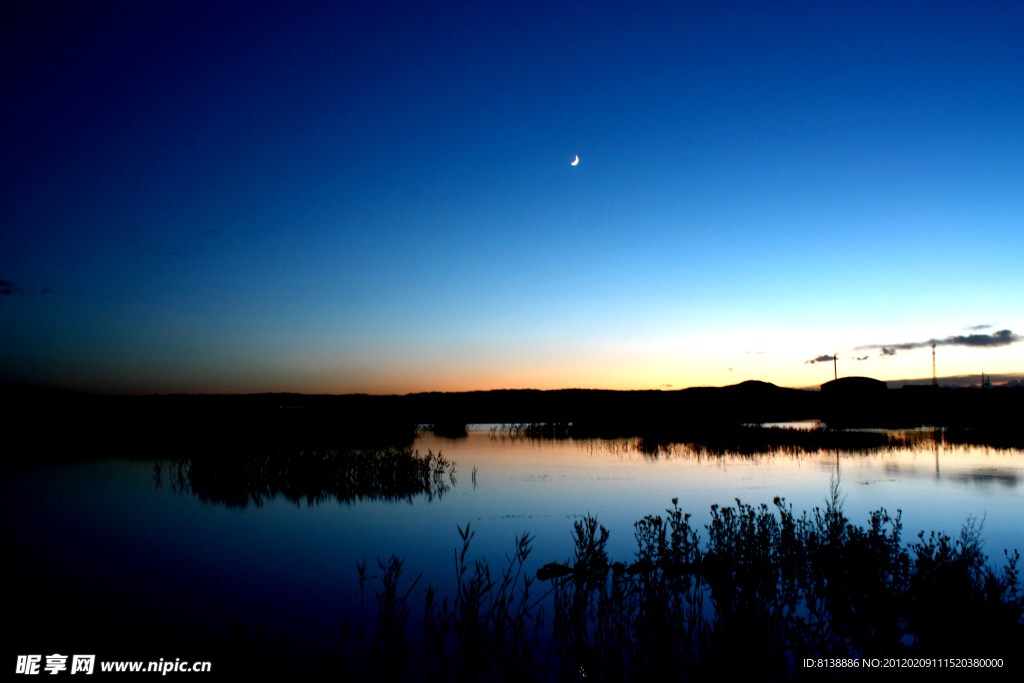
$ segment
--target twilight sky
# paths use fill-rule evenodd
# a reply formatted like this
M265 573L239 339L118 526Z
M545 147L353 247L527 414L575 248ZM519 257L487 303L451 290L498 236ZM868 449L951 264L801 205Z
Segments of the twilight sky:
M888 379L931 376L930 339L938 340L938 374L1024 373L1024 93L1023 3L556 3L247 3L5 2L0 18L0 380L108 392L357 392L584 387L632 389L732 384L749 378L805 387L832 379L831 354L839 353L839 372Z

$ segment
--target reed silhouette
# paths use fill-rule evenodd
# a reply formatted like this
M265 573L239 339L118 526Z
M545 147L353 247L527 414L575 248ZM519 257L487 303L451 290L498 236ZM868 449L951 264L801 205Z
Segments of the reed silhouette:
M824 506L798 516L778 497L772 509L765 505L712 506L704 540L674 498L666 516L649 515L635 524L637 551L631 562L611 561L606 552L609 533L590 515L575 523L573 561L545 564L532 576L523 568L530 553L530 536L518 537L505 569L495 576L484 561L467 562L472 531L459 527L462 549L456 556L457 593L451 603L429 586L423 614L422 645L407 641L404 630L411 608L396 588L404 565L395 558L382 565L384 590L378 594L377 641L383 646L358 657L371 660L372 679L481 680L716 680L741 674L758 680L797 677L813 673L802 668L804 658L953 657L1002 658L1003 668L985 673L1005 674L1020 667L1014 657L1024 632L1024 598L1017 568L1019 553L1006 553L1002 569L992 567L982 549L982 522L968 518L958 538L932 533L908 545L903 543L900 516L881 509L870 514L867 526L852 525L843 513L838 483L834 482ZM854 676L856 669L831 673Z
M243 507L251 503L258 506L278 495L292 502L312 505L332 500L349 503L359 500L403 500L411 502L415 497L440 498L456 483L456 464L445 459L440 452L423 455L412 448L257 451L253 453L234 453L217 457L197 456L169 461L166 477L172 490L193 495L206 502L223 504L229 507ZM162 485L165 476L161 460L154 465L154 478L158 487Z

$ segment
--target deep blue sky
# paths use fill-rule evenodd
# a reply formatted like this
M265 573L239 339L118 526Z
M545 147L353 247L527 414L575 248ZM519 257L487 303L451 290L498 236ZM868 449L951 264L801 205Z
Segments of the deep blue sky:
M404 391L573 386L629 388L731 383L752 377L800 387L831 379L832 365L804 362L837 351L845 373L890 378L929 375L931 352L918 349L887 357L857 347L947 338L978 324L1024 332L1024 3L707 3L682 5L470 3L86 3L12 2L1 7L0 281L0 380L105 391ZM939 374L1024 372L1024 343L993 348L943 347Z

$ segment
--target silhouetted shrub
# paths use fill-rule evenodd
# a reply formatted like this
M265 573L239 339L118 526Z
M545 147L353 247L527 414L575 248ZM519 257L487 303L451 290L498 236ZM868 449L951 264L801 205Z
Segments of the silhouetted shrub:
M904 546L899 512L873 511L865 528L851 524L842 512L837 484L823 507L797 517L781 498L774 499L775 509L736 502L736 507L713 506L704 542L674 501L666 516L648 516L635 524L638 547L633 563L611 562L605 549L609 533L589 515L574 525L575 556L571 564L548 563L536 572L537 579L550 587L542 596L533 597L534 581L522 571L530 550L530 537L519 538L506 571L493 579L486 562L466 563L472 533L459 529L464 546L456 562L458 588L454 602L437 604L436 590L428 588L423 627L423 665L418 671L429 680L651 680L701 680L748 674L759 680L801 675L803 658L953 657L1003 657L1005 666L1015 666L1012 659L1023 634L1024 599L1017 567L1019 553L1006 553L1006 564L997 572L981 549L981 523L969 518L957 539L935 533ZM390 625L377 639L405 638ZM384 587L393 586L398 574L392 569ZM380 603L386 612L398 603ZM386 624L406 623L389 616Z

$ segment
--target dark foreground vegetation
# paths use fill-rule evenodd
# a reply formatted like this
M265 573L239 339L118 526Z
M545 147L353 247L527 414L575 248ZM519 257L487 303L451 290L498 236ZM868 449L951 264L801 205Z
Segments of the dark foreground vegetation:
M999 569L990 565L983 549L981 523L968 519L957 538L923 533L906 545L899 516L879 510L861 527L845 519L836 487L824 508L798 515L779 498L774 506L712 506L710 523L699 531L674 500L664 516L647 516L635 524L637 550L633 558L610 558L606 551L608 532L589 516L576 523L572 557L536 568L529 535L516 539L513 551L499 568L471 558L472 529L459 529L462 544L455 557L453 589L446 594L428 586L424 601L414 589L423 587L394 555L371 569L362 563L353 577L365 603L359 614L345 615L338 650L315 661L294 661L290 634L236 628L234 645L226 649L193 640L182 624L164 623L157 614L148 622L126 622L113 612L83 600L32 570L32 550L0 544L0 560L12 582L7 609L17 627L4 646L10 657L27 652L98 652L101 659L155 660L168 655L215 662L211 680L312 677L334 680L399 681L532 681L761 680L839 678L939 677L934 670L883 672L862 667L823 671L804 667L803 659L962 658L1000 660L1002 667L953 672L984 680L1019 680L1022 667L1019 646L1024 640L1024 601L1016 551L999 558Z
M348 621L337 662L349 678L380 680L524 681L529 680L721 680L738 675L764 680L823 675L802 665L805 658L859 659L963 657L1001 659L1002 667L971 672L987 679L1020 672L1019 644L1024 641L1024 600L1017 566L1019 553L1007 554L1000 569L992 568L982 550L981 524L968 519L957 539L933 533L904 545L899 513L873 512L866 527L851 524L842 511L836 486L825 507L799 516L777 497L774 510L737 503L735 507L713 506L703 539L674 501L666 516L649 516L636 523L637 553L630 562L613 561L604 551L609 533L590 516L575 524L575 554L570 562L546 564L533 575L526 568L531 538L520 537L505 567L494 573L486 562L467 561L472 531L459 529L464 547L456 557L456 594L443 598L431 587L422 606L412 606L409 596L416 582L406 578L402 561L394 557L380 564L381 584L368 586L365 566L358 567L360 589L375 596L375 619ZM874 677L879 673L858 667L827 672L837 677ZM321 662L327 674L333 662Z

